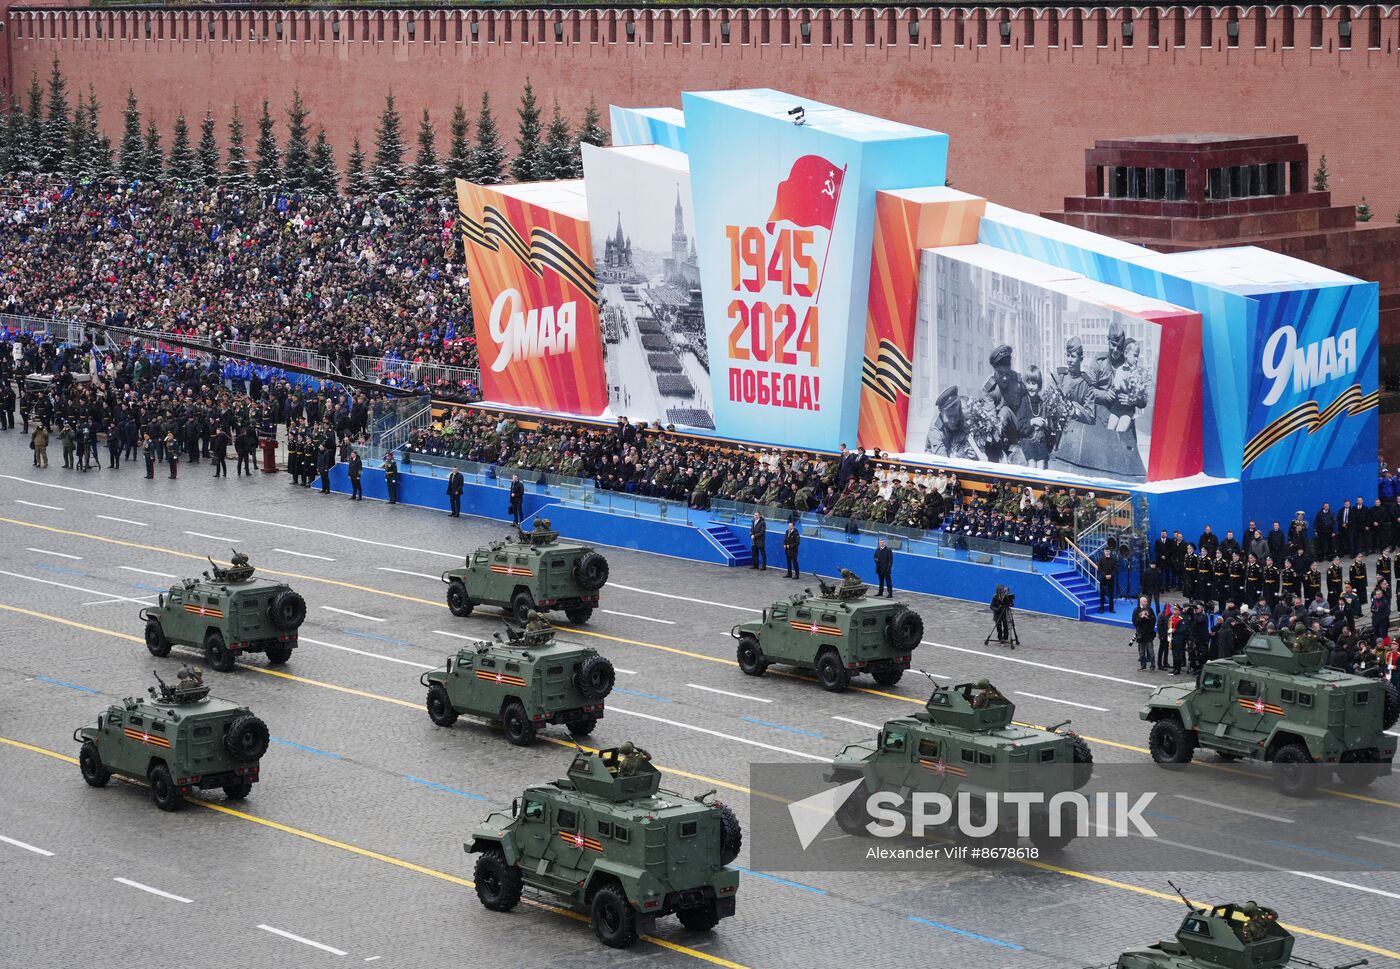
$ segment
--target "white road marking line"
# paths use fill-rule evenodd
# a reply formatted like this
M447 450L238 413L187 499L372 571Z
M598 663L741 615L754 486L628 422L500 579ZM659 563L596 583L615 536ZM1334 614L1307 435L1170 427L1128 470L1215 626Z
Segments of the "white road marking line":
M615 611L607 609L599 609L600 612L610 615L630 618L664 624L675 625L676 621Z
M850 724L877 730L881 729L880 725L875 724L840 716L833 716L832 719Z
M85 607L98 605L111 604L122 602L142 602L147 605L151 604L148 600L156 599L157 593L153 593L144 597L136 598L130 598L122 596L100 599L82 603L81 605Z
M433 665L421 663L361 650L336 644L300 636L299 643L309 643L386 661L426 669L436 669L437 667Z
M383 622L383 619L333 607L323 605L321 608L328 611L349 616L367 621L377 622Z
M1031 661L1007 655L1003 653L993 653L971 648L955 646L924 640L920 644L954 651L973 654L985 658L992 658L1023 665L1066 673L1151 689L1155 685L1103 674Z
M1251 810L1182 794L1173 794L1176 798L1205 806L1227 811L1282 823L1295 823L1293 819Z
M637 675L637 671L630 670L621 668L614 666L614 672L629 675Z
M240 544L238 539L185 530L184 534L195 537L203 538L218 541L229 542L235 544Z
M58 507L19 499L15 499L16 503L28 506L50 510L58 511L62 511L65 509Z
M815 755L773 745L709 729L608 705L607 712L637 717L712 736L796 757L825 762L830 760L829 756Z
M375 961L381 958L381 956L373 956L368 958L364 961L369 962Z
M263 924L258 924L257 928L268 932L321 950L341 957L349 954L347 952L322 943L299 936L292 933Z
M64 553L43 549L30 547L26 547L26 550L36 553L49 555L71 560L82 560L81 556Z
M97 518L105 520L144 527L151 527L146 523L133 520L104 515L96 515Z
M119 569L145 575L170 579L179 578L172 574L143 569L135 567L125 566L118 566Z
M1363 836L1357 835L1357 839L1374 844L1394 848L1400 849L1400 843L1392 842L1374 838L1367 836Z
M54 586L74 591L85 593L114 601L124 601L146 605L146 599L120 596L115 596L110 591L97 590L16 573L0 570L0 574L27 581Z
M333 558L316 554L307 553L294 551L281 548L274 548L272 551L305 558L315 559L328 562L335 562Z
M447 637L475 642L483 637L476 637L468 635L439 630L433 630L433 633Z
M185 903L192 903L191 899L180 896L137 882L121 877L115 877L114 881L145 892L174 901Z
M693 683L687 683L686 685L695 689L717 694L763 703L770 703L774 701L767 698L761 698L754 696L715 688Z
M1102 712L1111 712L1106 708L1090 705L1027 692L1012 691L1017 695L1070 706Z
M53 857L54 853L19 840L0 835L0 841L45 857Z
M401 574L436 581L440 581L441 575L431 575L418 572L387 567L379 567L378 570L388 572Z
M720 602L661 592L610 582L609 587L666 598L725 608L752 613L762 613L761 609L735 605L731 603Z

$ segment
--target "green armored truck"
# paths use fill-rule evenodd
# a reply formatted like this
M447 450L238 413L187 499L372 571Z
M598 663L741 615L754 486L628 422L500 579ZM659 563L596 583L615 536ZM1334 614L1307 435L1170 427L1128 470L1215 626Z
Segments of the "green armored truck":
M1345 785L1363 787L1390 773L1397 741L1386 733L1400 716L1400 690L1382 680L1323 668L1323 644L1307 632L1253 635L1239 656L1207 662L1194 684L1158 687L1139 714L1141 719L1152 723L1148 743L1154 760L1161 765L1185 765L1199 746L1214 750L1225 760L1248 759L1272 763L1276 787L1287 796L1305 796L1314 789L1321 775L1334 773Z
M599 591L606 584L610 570L606 558L588 545L562 542L548 519L537 519L532 530L518 529L517 540L502 540L478 548L466 558L465 566L444 571L440 578L447 586L447 605L454 616L467 617L478 604L503 608L523 624L532 610L563 610L571 622L585 623L599 603Z
M820 595L813 595L809 589L772 604L758 621L740 623L731 629L731 637L737 640L737 659L741 670L747 675L762 676L772 662L787 664L804 671L814 671L823 689L836 692L846 689L852 675L867 671L880 686L892 686L900 680L925 632L920 615L902 603L867 597L868 587L849 570L843 570L839 586L818 577Z
M728 867L741 850L742 830L732 810L707 794L692 799L660 788L660 775L647 752L628 743L593 754L578 752L563 779L528 788L513 802L510 814L491 812L465 844L466 852L478 854L474 875L478 897L485 908L502 912L514 909L527 887L589 915L596 937L608 946L625 949L654 927L655 919L674 913L686 928L703 932L734 913L740 872Z
M270 665L286 664L297 644L297 631L307 615L304 599L284 583L255 576L246 554L235 551L229 567L223 569L211 561L212 571L205 571L200 579L186 578L159 597L158 606L141 608L139 616L145 624L145 642L152 656L165 657L173 645L202 649L211 668L222 673L233 670L238 654L265 653Z
M149 698L126 698L97 716L96 726L79 727L72 736L80 743L79 764L83 779L93 787L105 786L113 774L147 781L154 804L164 811L176 811L183 797L198 789L221 788L229 799L245 798L259 779L260 759L266 751L270 740L267 725L243 706L211 697L200 670L184 667L174 688L156 676L158 687L148 688Z
M564 724L575 738L590 734L604 714L604 700L613 687L616 673L611 663L592 648L555 641L553 627L536 612L530 612L529 624L522 630L512 626L504 637L498 632L492 640L480 640L459 650L443 668L422 673L419 681L428 689L426 705L429 716L437 726L451 727L462 713L501 723L510 743L524 747L534 742L537 730L548 724Z
M971 812L985 811L985 795L1030 792L1044 793L1045 801L1031 808L1029 838L1038 849L1048 852L1059 851L1074 839L1075 825L1066 823L1053 830L1046 805L1055 794L1082 788L1092 776L1093 758L1089 745L1075 733L1063 730L1069 721L1048 729L1013 725L1015 706L985 679L975 683L935 687L923 710L887 721L874 739L845 746L826 773L829 783L861 782L836 813L837 823L850 834L865 834L871 819L866 799L882 791L938 792L953 798L967 792ZM957 835L970 848L1004 848L1014 846L1015 836L1008 817L997 829L978 839ZM981 826L984 814L973 820Z

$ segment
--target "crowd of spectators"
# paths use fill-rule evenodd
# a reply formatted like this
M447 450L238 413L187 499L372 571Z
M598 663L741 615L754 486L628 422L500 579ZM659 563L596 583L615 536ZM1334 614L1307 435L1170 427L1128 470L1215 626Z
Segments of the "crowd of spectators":
M454 214L445 202L392 198L288 197L227 188L192 190L171 185L92 183L75 185L35 182L32 176L12 176L0 182L0 313L56 318L189 335L206 340L239 340L313 350L327 355L346 373L354 354L475 369L477 362L465 268L453 230ZM476 388L434 387L442 396L471 399Z

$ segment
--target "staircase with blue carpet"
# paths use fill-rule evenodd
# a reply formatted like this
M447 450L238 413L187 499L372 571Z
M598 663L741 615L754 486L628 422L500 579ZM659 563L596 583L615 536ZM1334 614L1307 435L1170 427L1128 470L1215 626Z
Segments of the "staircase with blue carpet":
M1079 617L1084 620L1112 625L1131 626L1131 615L1134 601L1127 598L1120 598L1112 611L1104 613L1099 612L1099 592L1097 586L1075 569L1073 557L1068 552L1060 552L1051 564L1052 570L1047 577L1079 604Z
M726 524L710 523L703 527L703 533L711 543L715 545L725 557L728 567L746 567L752 564L752 552L749 546L740 540Z

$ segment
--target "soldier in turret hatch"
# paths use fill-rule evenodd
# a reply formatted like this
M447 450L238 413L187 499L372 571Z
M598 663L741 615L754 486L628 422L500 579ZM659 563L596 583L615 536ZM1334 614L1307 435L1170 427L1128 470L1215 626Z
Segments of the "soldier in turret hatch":
M635 746L630 740L619 745L617 763L617 776L623 777L635 775L643 764L651 761L651 755L646 750Z
M839 571L842 578L842 587L847 589L856 588L864 584L859 576L849 569L844 568Z
M1242 936L1245 942L1261 941L1268 935L1268 921L1264 911L1252 900L1246 902L1240 911L1247 917L1242 930Z
M542 614L535 610L531 610L528 614L528 621L525 629L526 633L537 633L550 631L554 628Z
M1005 702L1005 698L986 678L979 680L974 687L979 691L972 701L973 709L983 709L995 702Z
M177 689L182 691L197 689L203 687L202 676L202 669L185 664L178 671Z

